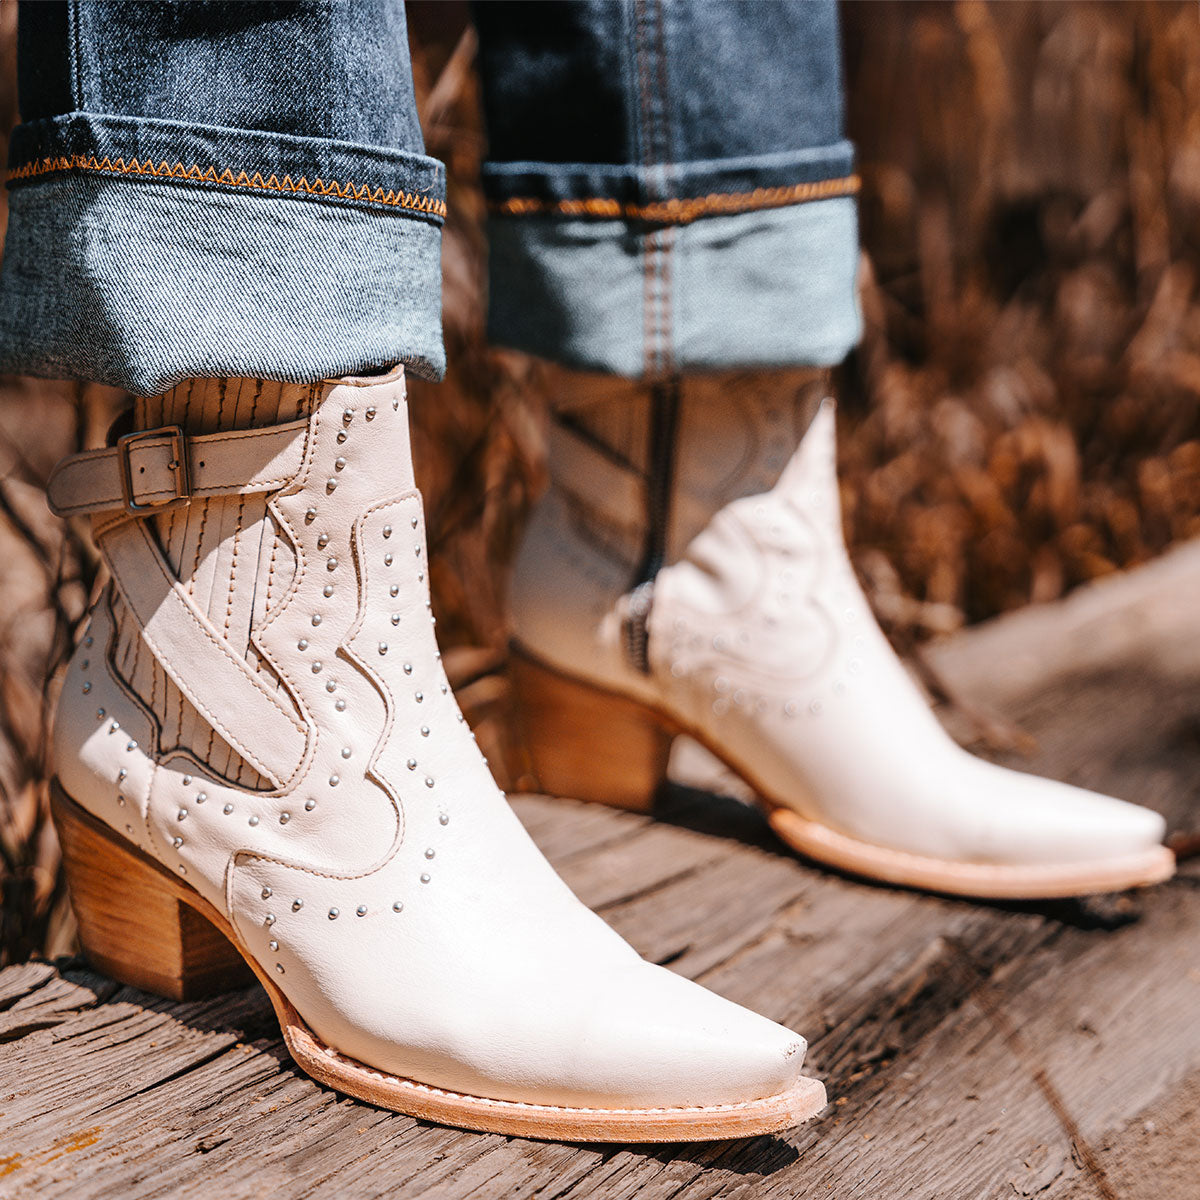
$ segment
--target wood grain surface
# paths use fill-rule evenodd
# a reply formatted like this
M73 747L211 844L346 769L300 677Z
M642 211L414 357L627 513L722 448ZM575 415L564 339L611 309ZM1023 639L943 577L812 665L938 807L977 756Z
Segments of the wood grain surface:
M302 1076L288 1060L265 997L256 987L201 1003L174 1004L112 983L77 961L26 964L0 972L0 1198L117 1197L423 1197L666 1198L835 1196L842 1200L912 1197L1185 1200L1200 1191L1200 868L1186 858L1175 881L1145 894L1046 904L980 904L891 890L822 871L789 854L753 808L676 786L652 816L537 797L517 797L519 815L574 889L647 956L806 1033L810 1069L827 1083L832 1102L823 1117L790 1134L722 1144L641 1148L556 1145L442 1129L344 1099ZM1159 808L1184 846L1197 827L1200 756L1200 544L1187 545L1141 570L959 636L926 653L948 688L1035 738L1038 749L1013 765L1105 789Z

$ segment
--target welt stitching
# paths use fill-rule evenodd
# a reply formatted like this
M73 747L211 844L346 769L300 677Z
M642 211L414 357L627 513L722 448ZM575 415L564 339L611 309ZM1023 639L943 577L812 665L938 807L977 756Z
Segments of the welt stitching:
M760 188L741 193L715 193L695 198L678 198L641 204L625 203L614 198L597 197L551 201L533 197L514 197L489 203L490 210L504 215L519 216L552 213L561 215L632 219L684 224L707 215L728 215L765 208L780 207L816 200L857 194L861 188L861 178L855 174L839 178L770 188Z
M265 178L260 172L233 171L227 167L219 172L214 167L202 168L196 164L188 166L178 160L173 166L165 159L156 164L152 159L98 158L94 155L71 154L39 158L10 170L7 177L9 186L51 174L70 171L86 171L110 175L131 175L191 183L205 183L287 194L328 196L416 212L444 218L447 211L446 202L410 192L357 183L351 180L327 182L318 176L311 181L302 175L296 180L288 173L281 178L273 172Z

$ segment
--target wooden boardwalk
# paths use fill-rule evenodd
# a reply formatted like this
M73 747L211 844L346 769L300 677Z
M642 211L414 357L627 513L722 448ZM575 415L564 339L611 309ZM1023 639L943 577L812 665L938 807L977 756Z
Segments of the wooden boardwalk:
M1075 903L983 905L887 890L823 872L787 854L756 813L735 802L676 788L656 819L529 796L515 802L533 835L579 894L649 957L806 1033L811 1069L826 1081L832 1102L822 1118L787 1135L726 1144L645 1148L554 1145L435 1128L337 1096L297 1072L287 1059L264 996L256 989L201 1003L175 1005L114 984L77 963L33 964L0 971L0 1198L158 1197L516 1197L693 1200L710 1197L965 1198L1019 1197L1184 1200L1200 1197L1200 868L1189 858L1175 881L1148 894ZM1200 812L1200 543L1132 574L958 637L929 656L962 697L1000 713L1037 738L1038 748L1018 765L1137 799L1167 813L1174 831L1195 832Z

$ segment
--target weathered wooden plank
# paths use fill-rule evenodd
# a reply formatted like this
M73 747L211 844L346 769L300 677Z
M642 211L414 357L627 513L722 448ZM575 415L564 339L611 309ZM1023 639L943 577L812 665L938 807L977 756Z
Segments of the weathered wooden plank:
M245 1197L276 1194L300 1197L675 1197L835 1195L843 1198L925 1196L1163 1197L1178 1174L1172 1147L1200 1144L1200 993L1200 871L1132 903L985 906L897 892L826 874L786 853L757 814L735 803L676 792L652 821L644 816L536 798L517 798L518 811L571 884L647 955L810 1034L810 1065L827 1079L835 1102L820 1121L786 1136L713 1146L629 1148L547 1145L431 1127L337 1097L298 1073L287 1059L264 997L255 990L192 1006L155 1001L76 967L29 965L0 972L0 1197ZM1200 693L1200 650L1175 587L1200 580L1200 552L1141 582L1003 622L937 649L934 661L973 701L991 704L1038 735L1039 749L1025 766L1150 800L1183 828L1194 822L1200 746L1191 712Z

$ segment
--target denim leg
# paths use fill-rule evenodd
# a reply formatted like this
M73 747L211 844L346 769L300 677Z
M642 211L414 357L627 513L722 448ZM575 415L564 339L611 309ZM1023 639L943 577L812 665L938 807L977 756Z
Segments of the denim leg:
M19 80L22 120L9 143L9 225L0 282L0 371L102 381L148 396L192 376L266 377L299 382L362 372L403 361L427 377L442 373L440 241L445 185L443 164L426 156L416 114L402 0L277 3L169 3L92 0L30 3L19 6Z
M654 378L690 368L834 364L856 343L860 326L855 290L857 235L852 146L844 139L836 0L489 0L475 5L490 153L483 175L490 211L490 333L493 340L573 366Z

